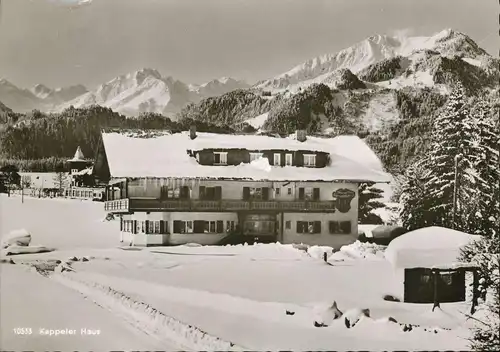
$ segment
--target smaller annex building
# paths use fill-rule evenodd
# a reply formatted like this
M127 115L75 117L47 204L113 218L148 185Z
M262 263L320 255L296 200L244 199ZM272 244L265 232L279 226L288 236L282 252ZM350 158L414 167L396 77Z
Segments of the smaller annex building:
M414 230L394 239L388 246L385 252L385 257L393 266L399 283L397 295L403 298L403 302L414 303L432 303L437 301L442 303L466 301L466 272L473 270L469 265L459 262L460 249L481 237L442 227L433 226Z

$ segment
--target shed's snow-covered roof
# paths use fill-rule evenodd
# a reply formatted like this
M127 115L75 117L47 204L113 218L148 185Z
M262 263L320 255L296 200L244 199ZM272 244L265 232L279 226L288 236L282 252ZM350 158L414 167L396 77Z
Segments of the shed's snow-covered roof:
M453 268L459 266L458 258L460 254L460 249L464 246L479 238L479 236L471 235L463 232L441 227L433 226L411 231L395 239L390 243L385 252L385 257L397 268L415 268L419 267L426 268Z
M204 133L197 133L197 138L190 140L188 132L170 134L166 132L160 133L156 132L155 136L142 138L130 133L103 133L102 138L112 178L129 177L160 177L241 179L287 181L312 180L332 181L339 180L390 182L390 176L384 172L380 160L366 144L356 136L342 136L331 138L308 137L307 142L300 142L291 137L286 138L252 135L239 135ZM324 168L287 167L263 167L262 161L234 166L211 166L201 165L192 157L187 154L189 150L213 149L231 149L265 150L274 149L296 151L301 150L322 151L330 154L331 164Z

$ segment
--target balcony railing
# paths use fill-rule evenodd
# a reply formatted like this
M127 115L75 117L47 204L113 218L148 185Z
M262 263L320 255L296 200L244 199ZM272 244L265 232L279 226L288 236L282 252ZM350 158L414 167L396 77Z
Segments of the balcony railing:
M124 212L128 212L129 210L129 199L119 199L121 200L116 200L106 201L104 205L105 211L108 212L119 213Z
M164 200L136 198L132 198L105 202L105 207L106 211L119 213L119 212L142 211L239 211L243 210L270 211L314 211L318 212L327 211L334 211L336 205L331 201L254 201L232 200L222 200L218 201L206 200Z

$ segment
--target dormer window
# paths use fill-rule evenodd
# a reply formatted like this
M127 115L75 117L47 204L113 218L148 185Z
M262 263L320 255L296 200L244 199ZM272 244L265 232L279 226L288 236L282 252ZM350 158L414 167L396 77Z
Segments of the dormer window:
M263 153L259 153L251 152L250 155L250 162L251 162L255 160L259 159L263 157Z
M305 154L304 157L304 166L309 167L315 167L316 165L316 155L314 154Z
M214 152L214 165L227 165L227 152Z

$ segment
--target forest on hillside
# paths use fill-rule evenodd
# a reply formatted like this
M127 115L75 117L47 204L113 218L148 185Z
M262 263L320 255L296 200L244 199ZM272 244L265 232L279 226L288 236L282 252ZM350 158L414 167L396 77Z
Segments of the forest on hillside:
M196 125L198 131L222 133L244 132L251 133L256 131L243 120L268 111L269 115L264 127L269 133L291 134L297 129L305 129L311 134L322 134L326 122L331 134L354 134L364 138L379 156L388 170L395 175L412 163L413 158L426 152L433 119L446 102L447 97L430 88L407 88L400 90L356 90L340 91L321 84L315 84L290 97L282 94L270 99L253 92L237 91L207 99L199 104L187 107L179 114L177 122L158 113L145 113L133 118L123 116L107 108L96 105L85 108L69 108L60 113L46 114L36 110L27 114L11 112L4 113L0 122L0 164L15 163L22 170L50 171L73 154L77 147L81 147L85 156L90 159L95 156L102 129L142 129L151 130L166 129L174 131L188 130L191 125ZM397 123L377 131L368 130L357 118L361 110L378 94L393 94L399 119ZM492 94L486 97L493 107L499 104ZM475 97L470 97L470 104L474 103Z

